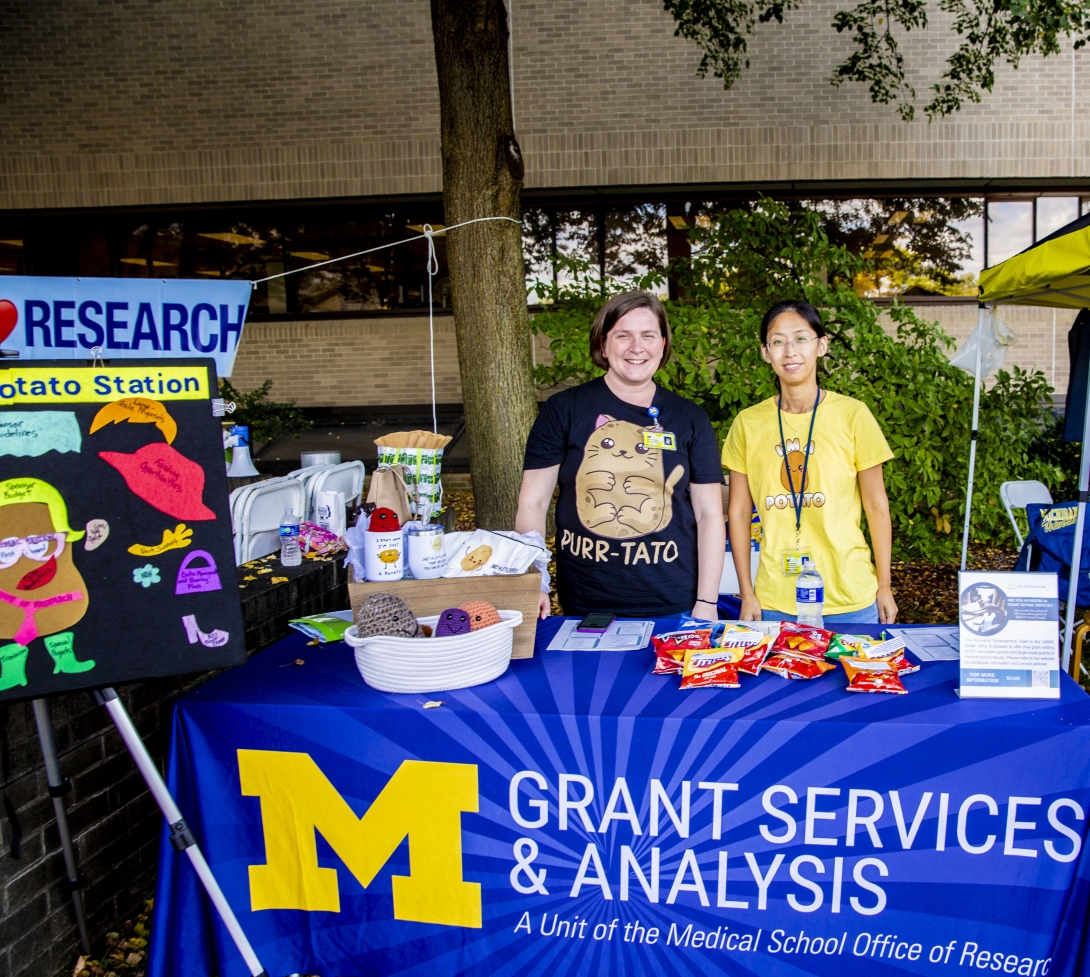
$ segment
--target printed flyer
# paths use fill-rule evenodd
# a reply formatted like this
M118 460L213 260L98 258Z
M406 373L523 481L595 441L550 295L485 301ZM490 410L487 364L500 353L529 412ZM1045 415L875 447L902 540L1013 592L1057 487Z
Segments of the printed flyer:
M960 572L959 580L960 696L984 698L1059 698L1059 620L1057 576L1048 573L983 572Z

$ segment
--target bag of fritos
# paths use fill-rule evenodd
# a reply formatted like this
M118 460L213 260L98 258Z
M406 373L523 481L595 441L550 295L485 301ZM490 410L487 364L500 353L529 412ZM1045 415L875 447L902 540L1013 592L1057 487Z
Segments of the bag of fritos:
M685 652L680 689L689 689L714 687L725 688L740 688L737 665L743 654L743 649L736 647L726 647L701 650L689 650Z

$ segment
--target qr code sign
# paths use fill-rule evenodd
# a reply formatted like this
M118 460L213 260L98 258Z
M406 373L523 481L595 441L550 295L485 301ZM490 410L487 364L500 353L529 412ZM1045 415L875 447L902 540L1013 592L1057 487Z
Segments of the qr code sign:
M1032 669L1032 687L1036 688L1045 687L1049 687L1049 669Z

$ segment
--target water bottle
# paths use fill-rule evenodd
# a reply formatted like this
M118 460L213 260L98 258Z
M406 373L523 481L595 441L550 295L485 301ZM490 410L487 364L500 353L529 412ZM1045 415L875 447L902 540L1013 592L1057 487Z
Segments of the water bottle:
M813 626L823 628L824 582L814 563L806 559L796 584L797 623Z
M302 555L299 543L300 528L300 521L291 508L286 508L279 528L281 544L280 562L282 566L289 567L299 566L302 561Z

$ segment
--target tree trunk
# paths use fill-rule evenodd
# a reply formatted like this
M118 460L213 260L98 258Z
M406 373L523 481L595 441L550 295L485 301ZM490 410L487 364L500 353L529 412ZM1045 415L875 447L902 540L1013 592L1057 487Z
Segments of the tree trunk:
M536 415L536 398L531 375L531 358L520 223L487 220L448 232L447 249L468 442L478 525L491 529L513 529L526 438ZM444 207L447 226L478 218L500 216L521 220L522 159L513 131L509 74L507 17L503 0L430 0L440 97Z

